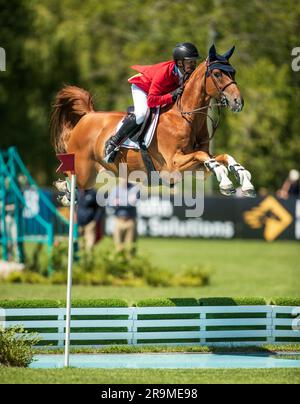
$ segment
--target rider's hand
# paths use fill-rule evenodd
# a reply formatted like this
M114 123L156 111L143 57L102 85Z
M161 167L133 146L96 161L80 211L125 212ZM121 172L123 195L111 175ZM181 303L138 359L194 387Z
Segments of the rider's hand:
M183 92L183 88L182 87L178 87L177 89L172 92L171 93L174 103L179 95L180 96L181 96Z

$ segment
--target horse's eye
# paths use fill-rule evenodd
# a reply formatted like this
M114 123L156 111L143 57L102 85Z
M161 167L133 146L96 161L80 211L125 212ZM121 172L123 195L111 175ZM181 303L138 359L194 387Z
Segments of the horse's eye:
M220 72L216 72L215 74L214 72L214 76L218 79L221 78L222 74Z

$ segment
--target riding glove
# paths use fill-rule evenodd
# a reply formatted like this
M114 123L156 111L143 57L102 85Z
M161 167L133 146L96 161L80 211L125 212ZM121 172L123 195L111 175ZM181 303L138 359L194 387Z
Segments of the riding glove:
M183 92L183 88L182 87L178 87L177 89L172 92L171 93L174 103L179 95L180 96Z

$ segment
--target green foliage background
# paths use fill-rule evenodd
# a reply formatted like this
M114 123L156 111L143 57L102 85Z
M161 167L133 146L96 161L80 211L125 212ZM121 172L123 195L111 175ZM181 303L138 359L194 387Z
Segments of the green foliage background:
M208 48L214 38L221 54L235 43L237 50L231 61L238 71L237 79L246 101L244 112L238 115L225 112L214 146L214 153L227 151L252 170L257 186L275 190L285 178L289 169L299 167L300 147L299 126L300 74L292 71L292 49L299 46L300 12L300 3L294 0L254 0L250 2L233 0L156 0L87 0L83 2L78 0L0 0L0 46L5 48L7 56L7 72L0 72L0 147L17 146L33 174L45 186L53 176L57 164L49 139L49 122L50 106L54 96L64 83L76 85L88 89L94 95L97 110L124 110L131 101L127 79L132 73L129 67L133 64L150 64L170 59L172 49L178 41L190 41L196 43L204 59L207 55Z

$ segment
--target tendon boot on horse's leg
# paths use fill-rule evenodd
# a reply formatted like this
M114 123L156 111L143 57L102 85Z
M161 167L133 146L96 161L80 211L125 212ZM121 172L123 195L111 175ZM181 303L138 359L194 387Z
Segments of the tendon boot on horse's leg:
M53 182L53 186L60 192L64 193L69 192L68 183L66 179L64 180L60 179L58 180Z
M65 207L70 207L71 205L71 194L72 193L68 192L63 195L59 195L57 198L57 201L63 205ZM75 199L75 203L76 205L78 201L77 196L77 191L76 189Z
M57 198L58 202L62 204L65 207L69 207L71 203L71 184L70 180L67 176L65 180L58 179L60 180L54 182L53 184L59 192L63 193L65 195L59 195ZM77 201L77 195L75 195L75 204Z
M57 197L57 201L60 203L65 207L70 207L71 203L71 195L66 193L65 195L60 195Z
M117 147L121 145L126 139L136 134L141 127L141 124L136 124L136 118L134 114L130 114L125 118L121 127L118 132L107 141L105 145L105 157L104 161L107 163L113 163L115 159L117 152Z
M228 156L228 168L230 172L234 173L235 176L237 180L240 184L241 186L242 194L246 197L256 197L256 192L254 187L252 183L251 182L252 177L250 172L247 170L235 160L232 156Z
M204 162L205 167L210 171L213 172L217 179L219 183L220 192L227 197L236 193L236 191L233 184L229 178L228 175L228 171L226 167L224 165L220 165L215 159L211 159Z

